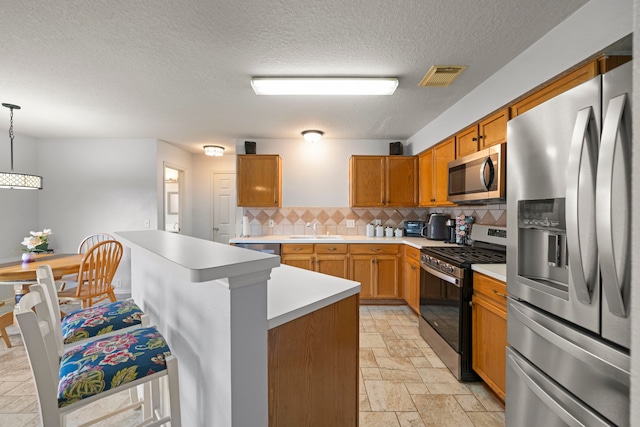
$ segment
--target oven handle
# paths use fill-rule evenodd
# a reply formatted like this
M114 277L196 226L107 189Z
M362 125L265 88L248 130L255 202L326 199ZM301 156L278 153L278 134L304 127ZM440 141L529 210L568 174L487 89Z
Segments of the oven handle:
M460 280L459 278L453 277L432 268L421 263L421 268L430 274L439 278L459 288L461 287Z

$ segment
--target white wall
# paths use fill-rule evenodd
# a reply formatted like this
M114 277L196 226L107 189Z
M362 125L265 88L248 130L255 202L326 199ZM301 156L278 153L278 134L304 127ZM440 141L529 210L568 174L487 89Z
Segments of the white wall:
M151 230L158 227L157 202L156 139L45 139L38 142L38 163L40 172L44 177L44 189L39 192L39 228L51 228L55 234L51 237L51 246L59 253L75 253L80 242L85 236L94 233L144 229L145 220L149 221ZM116 291L130 290L130 257L125 253L115 279L122 279L122 287Z
M157 184L157 214L158 222L157 227L151 228L165 229L164 218L165 209L164 192L164 165L183 171L180 180L182 180L181 186L180 203L182 210L180 213L182 221L182 225L181 234L192 235L193 223L193 205L194 207L193 192L194 183L193 179L192 154L165 141L157 140L157 166L156 170Z
M20 243L30 232L42 229L38 221L38 213L39 207L38 198L39 192L30 190L18 190L0 189L0 258L19 258L24 247ZM18 134L14 134L14 172L21 173L38 174L37 161L37 143L35 139ZM3 131L0 135L0 172L10 172L11 167L10 156L10 143L8 132ZM0 300L11 298L13 294L13 288L9 286L0 286ZM43 185L49 184L46 177Z
M605 48L633 31L632 12L632 0L592 0L547 34L433 121L407 140L414 155L432 146L546 81Z
M389 140L352 140L324 139L314 144L301 139L280 140L270 139L256 140L257 154L278 154L282 159L283 180L282 191L282 207L349 207L349 160L352 155L389 155ZM244 153L244 139L236 141L236 149L238 153Z

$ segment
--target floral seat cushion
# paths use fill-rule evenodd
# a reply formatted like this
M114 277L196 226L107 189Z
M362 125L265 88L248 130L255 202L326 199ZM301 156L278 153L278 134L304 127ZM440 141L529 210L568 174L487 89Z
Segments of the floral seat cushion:
M69 344L92 337L140 324L141 320L142 310L135 304L133 300L117 301L109 304L93 306L85 309L81 309L70 313L62 320L62 328L63 340L65 344Z
M155 327L146 327L104 338L75 347L63 355L60 365L58 391L58 406L63 407L78 401L166 369L165 358L172 354L164 338Z

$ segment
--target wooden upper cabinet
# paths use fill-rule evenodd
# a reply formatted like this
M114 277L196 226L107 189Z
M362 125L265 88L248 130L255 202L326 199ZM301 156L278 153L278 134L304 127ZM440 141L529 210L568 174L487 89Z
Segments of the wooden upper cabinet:
M474 125L464 130L456 135L456 158L460 157L477 152L479 148L478 135L478 127L476 123Z
M237 155L237 206L260 207L280 207L282 203L282 165L281 158L277 155Z
M430 206L435 203L434 184L434 172L433 149L428 149L418 155L419 169L419 206Z
M499 111L483 120L479 122L478 127L479 134L478 136L479 150L495 145L503 143L507 141L507 123L509 119L509 108L505 108Z
M509 108L504 108L481 121L467 128L456 135L456 159L476 152L480 150L506 141L507 122L509 118Z
M352 156L350 160L350 205L354 207L416 206L418 201L418 186L417 182L418 172L418 162L416 156Z
M455 138L453 137L423 152L419 156L419 161L420 195L419 206L442 206L455 205L447 200L448 188L448 163L456 158L456 148Z
M414 156L386 156L386 206L417 206L418 202L418 159Z
M592 61L581 67L548 84L532 93L521 100L514 103L510 108L512 118L513 118L572 88L593 78L598 74L598 61Z
M384 181L385 173L385 156L352 156L350 160L350 202L351 206L363 207L376 206L384 206L385 192L385 185Z
M455 205L447 200L448 192L448 163L456 159L455 141L454 137L450 139L434 147L434 179L433 186L434 184L435 205Z

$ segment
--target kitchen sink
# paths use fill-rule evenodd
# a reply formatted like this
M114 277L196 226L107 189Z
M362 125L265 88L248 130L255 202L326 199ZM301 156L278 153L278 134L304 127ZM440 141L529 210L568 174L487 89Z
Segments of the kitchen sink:
M300 240L343 240L343 237L340 235L315 235L317 236L309 235L293 235L286 237L287 239Z

